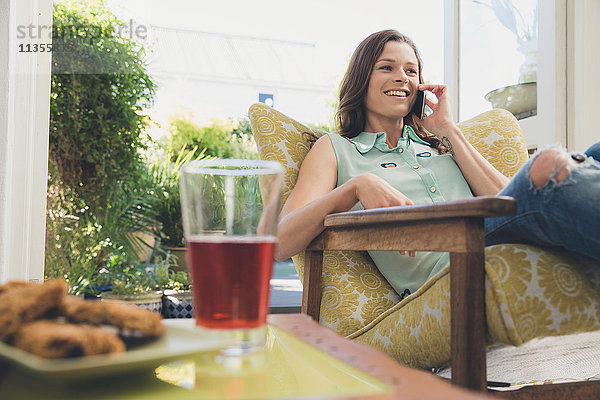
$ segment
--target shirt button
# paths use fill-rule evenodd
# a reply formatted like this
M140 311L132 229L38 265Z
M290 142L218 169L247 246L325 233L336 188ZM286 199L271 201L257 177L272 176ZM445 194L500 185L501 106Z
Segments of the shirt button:
M432 193L436 192L436 188L437 187L434 186L430 187L429 191L430 189L430 193L431 191Z
M413 169L415 169L415 170L419 168L419 165L415 165L414 164Z
M404 152L403 151L403 148L399 148L398 151L400 153Z

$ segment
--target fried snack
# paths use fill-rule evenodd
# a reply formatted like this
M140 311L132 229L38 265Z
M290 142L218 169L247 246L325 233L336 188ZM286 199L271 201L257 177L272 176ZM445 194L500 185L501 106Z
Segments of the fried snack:
M10 281L2 285L0 285L0 294L1 294L6 291L16 288L30 287L39 285L40 284L34 282L18 281Z
M122 330L129 330L136 334L142 334L148 336L160 336L164 334L165 328L161 321L160 315L152 311L131 305L114 301L91 301L73 297L67 297L62 304L60 314L66 317L69 321L77 323L86 323L98 325L105 324L114 326Z
M13 346L44 358L56 358L75 357L104 354L125 352L125 343L114 335L100 328L87 325L78 325L62 323L48 320L41 320L23 324L14 337Z
M44 284L34 284L28 283L24 285L13 284L7 289L0 293L0 340L5 340L9 338L19 330L20 326L24 323L32 321L42 316L49 311L60 306L65 298L68 288L67 284L61 280L48 281Z

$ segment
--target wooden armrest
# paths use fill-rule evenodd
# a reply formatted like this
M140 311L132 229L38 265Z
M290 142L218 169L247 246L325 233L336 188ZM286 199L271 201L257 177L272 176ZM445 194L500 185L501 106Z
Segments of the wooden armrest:
M424 204L353 211L333 214L327 216L324 223L325 227L342 227L347 226L358 227L362 225L398 222L418 221L422 220L429 221L451 218L472 217L494 217L514 215L517 209L516 201L512 197L502 196L482 196L469 199L429 204Z
M354 211L329 215L325 220L325 230L307 246L304 272L302 310L318 321L320 313L323 250L406 250L450 252L451 320L452 366L452 382L475 390L485 390L486 383L484 282L484 217L515 215L517 208L516 201L509 197L484 196L464 200L431 204Z
M333 214L326 217L325 222L326 229L312 241L306 250L402 250L455 252L460 251L473 251L482 248L484 239L482 233L484 217L493 217L516 214L516 201L510 197L483 196L464 200L431 204L373 209ZM482 226L474 231L473 226Z

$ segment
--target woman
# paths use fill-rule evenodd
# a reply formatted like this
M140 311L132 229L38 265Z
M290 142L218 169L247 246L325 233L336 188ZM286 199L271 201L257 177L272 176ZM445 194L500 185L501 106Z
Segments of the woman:
M324 228L323 222L326 215L352 209L397 206L455 200L484 195L503 195L515 197L518 204L518 216L486 219L486 244L517 242L567 248L600 260L600 240L597 233L600 225L600 163L585 155L572 156L553 147L540 152L525 165L511 181L498 171L470 145L453 120L447 86L423 84L421 59L414 42L392 29L372 34L359 45L352 57L340 89L340 103L338 111L339 134L325 135L316 142L303 161L296 185L282 209L279 226L277 260L283 260L303 250ZM396 291L404 297L417 289L448 263L448 254L428 252L379 252L368 252L378 268ZM427 99L426 103L433 112L421 120L412 112L418 90L429 90L438 101ZM600 161L598 145L589 149L589 155Z

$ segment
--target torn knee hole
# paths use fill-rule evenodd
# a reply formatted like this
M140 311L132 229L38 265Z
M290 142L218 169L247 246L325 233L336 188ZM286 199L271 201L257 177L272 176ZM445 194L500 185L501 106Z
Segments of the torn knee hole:
M531 166L529 172L530 178L535 188L539 189L546 185L550 179L554 179L557 183L562 181L570 174L567 166L571 164L576 165L577 163L565 152L555 149L548 149L543 151L536 157Z

